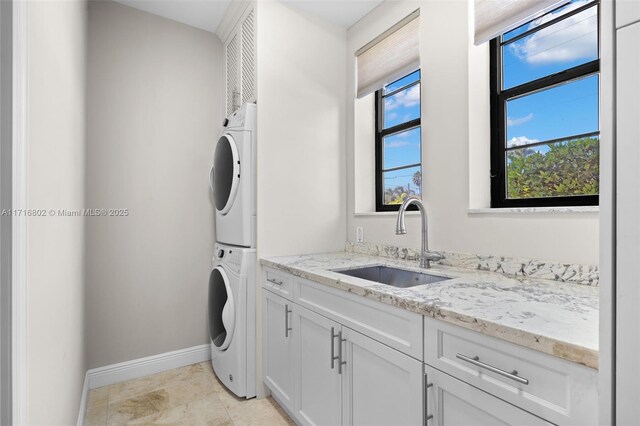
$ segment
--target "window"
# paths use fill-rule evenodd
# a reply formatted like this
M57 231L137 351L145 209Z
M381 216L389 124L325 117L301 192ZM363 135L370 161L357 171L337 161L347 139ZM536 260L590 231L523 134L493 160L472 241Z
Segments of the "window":
M574 0L491 41L491 207L519 207L597 205L599 185L599 72L598 1Z
M421 114L420 95L420 69L382 88L375 93L376 127L376 211L389 211L398 210L399 206L406 197L412 195L421 196L422 177L421 156L421 135L420 118Z

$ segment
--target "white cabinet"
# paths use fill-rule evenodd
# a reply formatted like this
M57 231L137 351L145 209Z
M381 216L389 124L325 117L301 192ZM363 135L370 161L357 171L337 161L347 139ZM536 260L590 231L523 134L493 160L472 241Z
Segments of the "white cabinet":
M339 340L341 326L337 323L302 307L295 305L293 316L293 324L296 356L295 375L297 376L295 389L294 407L294 414L298 421L304 425L339 425L341 421L342 392L339 358L339 352L343 346Z
M342 335L346 346L343 358L346 363L342 368L343 392L343 424L368 426L377 425L420 425L423 421L422 363L393 349L348 328L342 327Z
M294 381L292 364L294 355L293 332L291 325L292 319L292 303L266 289L263 293L263 302L262 306L264 318L263 325L263 339L265 343L263 354L264 381L279 401L289 410L293 410L293 403Z
M619 349L616 353L616 369L618 373L616 377L616 417L619 424L626 425L636 424L640 418L640 405L637 400L640 389L640 364L638 360L640 353L640 334L638 330L640 323L640 288L638 284L640 277L640 188L640 22L617 30L617 42L616 69L617 83L616 133L617 154L616 225L617 232L616 245L616 289L617 295L616 314L617 318L616 339Z
M640 0L617 0L615 5L616 13L615 23L617 29L627 25L640 21Z
M372 300L297 277L294 282L294 301L299 304L336 321L371 338L419 360L423 360L422 335L423 331L422 322L422 315Z
M425 318L425 335L424 339L425 363L482 390L523 409L557 424L583 426L598 424L597 408L598 404L597 379L597 370L580 365L454 325L430 318Z
M266 278L286 282L291 276L277 276L272 273L264 275L263 286L263 348L264 382L274 395L294 416L299 423L305 425L414 425L423 423L422 362L349 328L338 322L286 299L270 290L272 284Z
M224 49L225 63L225 72L226 116L231 115L242 104L246 102L254 102L256 98L256 69L255 6L250 4L235 25L226 40Z
M425 380L427 388L425 403L425 410L428 417L427 426L469 426L524 425L531 426L551 424L492 395L482 391L466 383L426 365L425 370Z
M289 300L293 301L293 276L268 268L263 268L263 287Z
M597 419L597 371L466 329L338 290L271 268L265 268L262 285L265 293L263 312L263 348L265 384L293 415L298 423L305 425L420 425L426 422L428 426L479 425L584 425L595 424Z
M295 415L298 421L305 425L361 425L365 426L382 425L416 425L422 423L422 363L323 316L295 304L293 326L296 351L296 372Z

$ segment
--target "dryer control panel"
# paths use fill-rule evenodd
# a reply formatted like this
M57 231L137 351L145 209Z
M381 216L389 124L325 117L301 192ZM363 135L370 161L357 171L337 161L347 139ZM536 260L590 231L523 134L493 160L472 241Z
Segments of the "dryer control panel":
M242 254L241 249L216 244L215 251L214 262L219 262L223 263L230 269L239 274L241 269L242 258Z

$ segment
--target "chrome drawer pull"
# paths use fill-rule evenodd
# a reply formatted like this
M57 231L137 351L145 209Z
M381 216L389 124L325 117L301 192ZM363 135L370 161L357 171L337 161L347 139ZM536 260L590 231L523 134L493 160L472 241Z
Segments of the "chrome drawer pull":
M342 331L338 331L338 345L339 343L338 352L338 374L342 375L342 370L343 370L342 366L347 364L347 362L343 360L342 342L346 342L346 339L343 339L342 335Z
M336 337L339 337L339 334L335 334L334 331L335 331L334 327L331 327L331 369L335 369L335 360L339 360L339 356L334 356L335 349L335 345L334 342Z
M275 284L279 286L281 286L283 285L283 281L277 281L279 280L271 279L267 278L267 281L271 283Z
M285 337L288 338L289 336L289 331L293 330L292 329L289 325L289 314L293 311L289 309L289 305L287 304L285 304Z
M502 376L513 380L525 385L529 385L529 380L526 379L519 376L517 371L508 372L504 370L495 367L480 361L478 355L471 358L457 352L456 357L459 359L485 369Z
M433 387L433 383L428 383L428 377L425 373L423 378L425 385L424 393L425 401L424 399L425 413L425 417L424 422L425 426L431 420L433 420L433 414L429 414L428 405L428 390Z

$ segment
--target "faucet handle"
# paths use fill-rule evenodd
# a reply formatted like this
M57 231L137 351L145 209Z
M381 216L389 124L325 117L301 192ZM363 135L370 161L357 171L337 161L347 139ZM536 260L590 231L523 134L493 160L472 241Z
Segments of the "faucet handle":
M441 260L444 259L444 255L441 254L437 252L424 251L423 253L423 257L428 260L431 261L436 261L436 262Z

